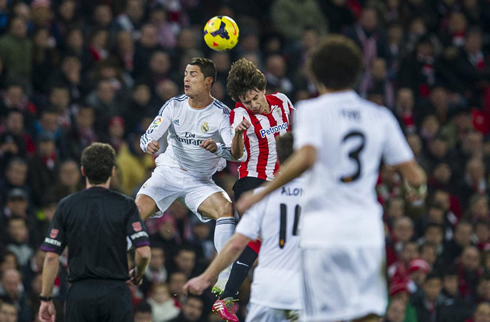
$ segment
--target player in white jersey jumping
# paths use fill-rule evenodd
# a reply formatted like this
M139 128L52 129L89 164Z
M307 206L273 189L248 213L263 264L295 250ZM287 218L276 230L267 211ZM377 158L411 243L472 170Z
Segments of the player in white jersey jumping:
M280 172L273 181L255 195L245 194L237 204L238 211L243 211L276 189L305 173L305 192L301 231L301 251L304 321L338 321L345 320L378 321L385 311L387 303L386 295L384 235L382 219L382 208L377 201L375 190L380 165L382 161L400 173L414 197L423 197L426 189L426 176L414 157L395 118L387 108L374 104L363 99L351 89L361 71L362 55L354 42L342 36L327 36L311 54L310 69L320 93L319 97L298 103L295 124L295 152L281 168Z
M290 131L290 115L293 107L289 99L282 92L269 95L265 95L267 82L265 75L250 61L243 58L232 64L227 81L227 92L236 103L235 109L231 112L230 121L234 134L232 144L232 153L236 159L240 159L242 162L239 168L239 178L233 188L236 202L244 192L255 189L265 182L273 179L278 167L276 147L276 138ZM220 296L214 306L221 308L217 311L222 319L232 321L237 319L232 309L232 301L257 258L260 247L260 239L249 243L241 255L233 265L230 277L225 286L218 283L213 287L213 292Z
M137 193L136 203L143 219L150 217L158 210L164 212L177 199L181 201L203 221L216 220L214 243L218 252L233 233L235 225L230 198L222 188L215 184L211 177L217 170L221 170L227 162L223 159L234 160L231 154L231 129L229 125L229 108L211 96L210 91L216 77L216 68L214 62L205 58L195 58L186 66L184 78L184 94L168 100L140 140L141 149L145 152L151 154L157 153L160 148L159 140L168 129L168 148L156 160L157 168ZM223 279L227 278L229 271L224 273Z
M260 236L262 240L262 245L259 256L259 264L255 271L252 287L251 304L246 321L275 322L298 321L299 313L301 306L301 287L299 239L298 234L298 226L301 210L301 201L303 190L303 184L301 179L296 179L270 195L247 211L239 222L235 233L225 246L222 251L203 274L191 280L184 286L184 290L199 294L211 284L221 270L237 259L249 241L255 240ZM287 134L277 138L277 152L280 162L284 162L292 152L292 134Z

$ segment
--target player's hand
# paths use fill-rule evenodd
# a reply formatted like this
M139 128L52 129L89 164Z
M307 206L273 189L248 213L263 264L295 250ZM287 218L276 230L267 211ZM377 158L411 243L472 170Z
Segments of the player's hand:
M244 193L236 203L236 209L239 214L242 215L254 204L258 202L263 198L260 192L254 194L253 191L249 191Z
M43 322L55 322L56 318L56 311L54 305L52 301L47 302L45 301L41 301L41 303L38 315L40 321Z
M157 141L152 140L147 146L147 150L146 152L150 154L154 154L160 150L160 143Z
M215 141L211 139L206 139L201 143L200 147L212 153L213 153L217 152L218 148L218 147Z
M251 124L244 116L243 119L236 127L235 130L235 134L241 134L246 131L250 128Z
M210 287L211 283L212 282L203 275L200 275L200 276L193 278L190 280L183 286L183 290L186 295L190 292L190 293L198 295L201 295L203 291L209 287Z
M130 279L125 283L129 286L138 286L142 284L143 276L143 274L138 274L138 270L137 267L132 268L129 273Z

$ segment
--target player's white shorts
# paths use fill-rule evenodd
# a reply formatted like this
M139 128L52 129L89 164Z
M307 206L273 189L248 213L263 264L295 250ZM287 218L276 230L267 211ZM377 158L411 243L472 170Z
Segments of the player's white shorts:
M276 309L264 306L259 305L254 303L250 303L249 310L246 318L246 322L258 322L256 321L264 322L295 322L299 321L299 311L295 310Z
M348 246L350 247L314 248L301 248L302 266L303 308L302 321L306 322L319 321L335 321L357 319L372 314L384 316L387 304L387 287L384 267L385 263L385 247L365 246Z
M214 183L213 179L200 179L193 176L183 169L177 168L172 168L165 166L157 166L151 176L143 185L138 192L137 195L143 194L148 196L154 200L157 206L162 213L167 210L174 201L178 199L184 203L201 221L205 222L212 219L203 216L197 211L202 202L214 193L221 192L231 201L224 190Z

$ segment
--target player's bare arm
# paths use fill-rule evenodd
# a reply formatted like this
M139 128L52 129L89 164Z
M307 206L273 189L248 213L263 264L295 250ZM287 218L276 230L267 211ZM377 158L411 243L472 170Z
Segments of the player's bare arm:
M244 117L243 118L243 119L237 126L234 130L235 130L235 134L232 140L232 142L231 151L234 158L239 159L243 156L244 150L244 146L243 133L246 132L251 125L250 121Z
M303 147L299 150L294 152L292 156L281 166L281 170L271 182L264 185L264 188L255 194L248 192L244 194L236 204L236 209L241 215L253 205L278 188L301 176L306 171L311 168L315 164L317 157L317 151L315 147L308 145Z
M185 293L189 292L200 295L206 289L211 286L212 282L216 279L219 273L234 262L239 256L251 239L239 233L235 233L227 242L219 254L212 262L206 270L206 271L199 276L188 281L183 288Z

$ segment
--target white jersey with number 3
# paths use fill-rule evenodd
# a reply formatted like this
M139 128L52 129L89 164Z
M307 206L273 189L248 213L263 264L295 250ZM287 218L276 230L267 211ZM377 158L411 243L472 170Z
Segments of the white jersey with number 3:
M325 94L317 98L298 102L294 135L296 151L305 146L314 146L317 151L316 163L305 175L305 187L304 214L301 238L301 245L306 247L325 246L343 246L352 245L373 246L384 245L384 233L382 221L382 208L376 198L375 186L381 161L389 165L395 165L407 162L414 158L398 123L390 110L363 99L353 90Z
M296 179L272 193L251 208L244 214L235 231L254 240L260 238L262 243L259 255L259 263L254 273L254 279L251 287L252 291L251 302L259 305L277 309L292 310L301 310L300 266L299 243L299 223L301 211L301 202L303 191L303 179ZM237 261L235 265L241 265Z

